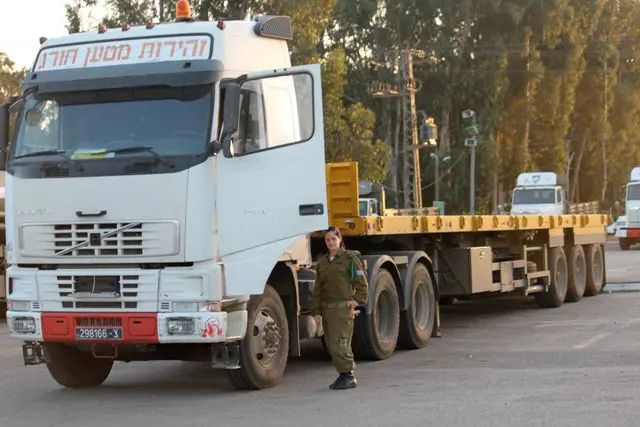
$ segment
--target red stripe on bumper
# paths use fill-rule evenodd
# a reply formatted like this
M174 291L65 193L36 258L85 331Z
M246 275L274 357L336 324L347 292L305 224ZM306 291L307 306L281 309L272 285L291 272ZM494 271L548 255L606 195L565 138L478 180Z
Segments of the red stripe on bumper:
M103 342L113 344L121 344L134 343L139 344L158 343L157 318L157 313L128 313L124 314L108 313L42 313L42 322L43 340L51 342L86 342L90 343ZM92 328L107 327L123 327L123 340L76 340L75 331L76 327Z
M627 238L640 238L640 229L627 229Z

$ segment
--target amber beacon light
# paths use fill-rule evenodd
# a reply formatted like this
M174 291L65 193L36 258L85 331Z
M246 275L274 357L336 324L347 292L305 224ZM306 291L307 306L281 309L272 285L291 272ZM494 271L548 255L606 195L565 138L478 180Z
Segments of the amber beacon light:
M190 21L191 19L189 0L179 0L176 4L176 22Z

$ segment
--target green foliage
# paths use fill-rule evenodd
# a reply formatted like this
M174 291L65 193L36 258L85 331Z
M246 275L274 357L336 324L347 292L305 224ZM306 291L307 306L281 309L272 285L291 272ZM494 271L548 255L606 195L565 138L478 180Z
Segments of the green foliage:
M26 69L16 69L15 64L6 54L0 52L0 103L3 103L8 97L20 95L21 89L21 84L27 71Z
M469 107L477 112L480 133L476 172L476 207L490 213L492 205L509 201L509 194L519 173L533 170L558 172L570 176L569 198L574 202L600 200L610 207L618 197L618 188L626 182L630 168L640 164L640 28L640 2L634 0L240 0L191 0L192 11L199 19L230 18L249 18L262 13L291 15L295 40L290 46L293 64L322 62L326 154L329 161L359 160L362 176L377 181L398 181L403 161L402 114L398 100L376 100L367 90L373 80L401 85L398 49L423 48L426 58L415 63L414 75L421 89L416 95L416 108L435 118L439 128L438 155L451 157L449 163L441 163L440 193L450 213L468 211L469 163L460 113ZM159 0L101 0L108 13L97 21L115 25L160 19ZM80 19L98 0L70 0L67 10L70 31L87 27ZM425 205L434 198L434 164L427 150L421 156ZM171 20L174 15L174 0L163 0L164 19ZM390 199L402 199L398 194L389 194Z

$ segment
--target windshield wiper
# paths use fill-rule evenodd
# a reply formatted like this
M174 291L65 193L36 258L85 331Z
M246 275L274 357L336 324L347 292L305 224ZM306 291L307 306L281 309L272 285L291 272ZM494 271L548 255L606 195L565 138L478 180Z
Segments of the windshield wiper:
M127 153L132 153L146 151L150 153L159 161L167 161L159 155L154 149L153 147L147 146L133 146L131 147L127 147L109 150L106 151L106 153L112 153L116 154Z
M14 156L14 159L18 159L32 157L43 156L56 155L60 155L70 160L73 160L67 155L65 150L47 150L45 151L35 152L23 154L22 155Z

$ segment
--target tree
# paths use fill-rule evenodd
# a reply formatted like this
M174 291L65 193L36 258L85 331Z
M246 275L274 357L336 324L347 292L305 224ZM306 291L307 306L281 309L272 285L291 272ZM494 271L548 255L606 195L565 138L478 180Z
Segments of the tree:
M8 97L20 95L21 89L21 84L26 74L27 69L16 69L15 64L5 53L0 52L0 103L4 103Z

